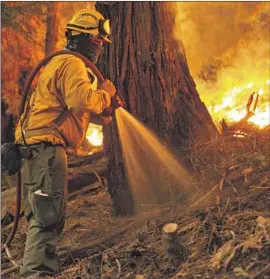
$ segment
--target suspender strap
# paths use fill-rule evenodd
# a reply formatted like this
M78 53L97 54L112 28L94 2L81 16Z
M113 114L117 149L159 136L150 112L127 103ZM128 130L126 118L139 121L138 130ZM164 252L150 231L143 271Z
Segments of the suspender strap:
M46 128L42 128L30 130L27 131L25 137L27 138L35 136L46 135L52 134L54 131L54 129L50 127Z
M29 130L26 132L25 137L26 138L28 138L43 135L49 135L54 133L60 136L63 140L65 145L67 146L67 141L65 137L64 138L62 134L55 128L58 126L51 126L53 127L41 128Z

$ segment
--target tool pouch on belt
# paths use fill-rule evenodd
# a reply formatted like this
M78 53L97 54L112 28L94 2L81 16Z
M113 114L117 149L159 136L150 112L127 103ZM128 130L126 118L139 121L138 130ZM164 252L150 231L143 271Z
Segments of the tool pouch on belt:
M1 146L1 167L2 171L8 175L13 175L19 171L21 169L22 165L22 157L19 149L19 145L14 143L6 143Z
M18 144L12 143L4 143L1 147L1 170L6 174L9 176L16 174L21 169L22 165L22 159L31 159L32 155L31 149L27 146L22 146Z

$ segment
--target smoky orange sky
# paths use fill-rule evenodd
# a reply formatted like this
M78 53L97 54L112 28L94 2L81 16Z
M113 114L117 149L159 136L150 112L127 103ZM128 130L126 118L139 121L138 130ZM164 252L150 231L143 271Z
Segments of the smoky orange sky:
M234 94L234 98L243 103L243 100L248 99L251 90L258 90L262 87L266 94L260 100L264 102L269 102L270 57L269 40L270 21L269 17L270 13L270 2L177 2L175 29L174 32L176 38L182 41L185 47L188 62L191 73L197 85L197 89L202 99L208 107L211 105L220 105L224 96L230 94L234 88L243 93ZM253 88L247 91L248 84L253 84Z

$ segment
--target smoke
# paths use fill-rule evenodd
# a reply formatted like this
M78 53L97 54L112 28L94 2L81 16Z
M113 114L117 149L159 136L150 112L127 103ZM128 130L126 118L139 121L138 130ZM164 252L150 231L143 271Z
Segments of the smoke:
M221 101L224 96L234 88L241 88L252 83L256 87L265 86L270 74L269 70L270 56L269 42L270 18L270 5L266 2L176 2L176 17L174 34L176 38L183 41L185 48L189 66L191 73L195 80L199 94L207 106L216 105ZM250 94L251 92L246 90L245 94ZM240 96L248 100L248 97Z

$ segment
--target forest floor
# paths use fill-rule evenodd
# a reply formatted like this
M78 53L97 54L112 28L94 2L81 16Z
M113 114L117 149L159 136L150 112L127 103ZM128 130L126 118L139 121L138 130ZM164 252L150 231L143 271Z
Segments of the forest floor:
M68 202L66 224L59 243L59 250L61 269L61 273L51 278L63 279L76 278L94 278L110 279L120 278L143 279L212 278L235 278L270 279L270 178L269 139L255 138L234 138L230 137L209 142L199 143L189 151L189 159L195 172L194 176L201 191L200 196L195 203L184 208L180 205L176 205L172 208L163 208L144 214L128 218L114 216L109 195L104 185L71 198ZM177 235L187 252L180 264L174 265L163 245L162 229L165 224L170 222L178 224ZM14 259L19 263L22 258L27 229L27 222L22 218L16 235L10 250ZM2 255L2 271L11 266L4 253ZM18 278L17 271L1 276L1 278ZM10 229L10 225L2 227L2 239L5 238Z

